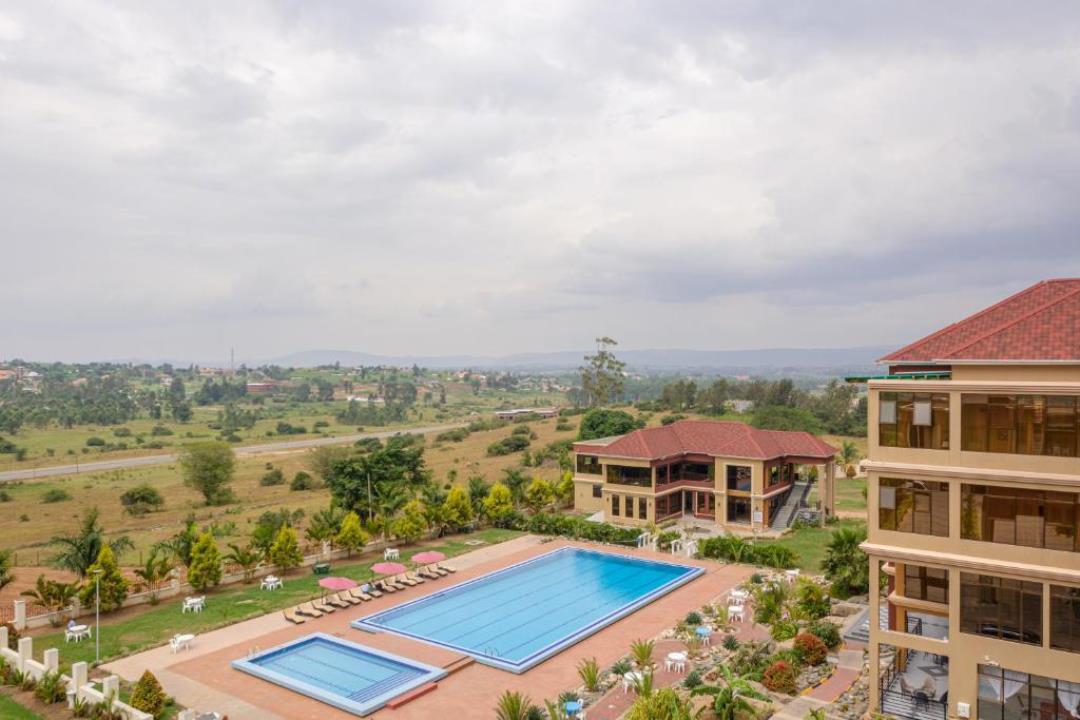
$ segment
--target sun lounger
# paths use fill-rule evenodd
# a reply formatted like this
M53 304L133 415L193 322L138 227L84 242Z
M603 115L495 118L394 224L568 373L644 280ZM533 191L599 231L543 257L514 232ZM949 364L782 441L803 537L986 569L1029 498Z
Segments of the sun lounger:
M457 572L457 570L451 566L439 563L435 566L440 570L452 574Z
M420 577L414 573L406 573L405 578L411 580L417 584L421 584L426 582L425 578Z
M431 565L427 568L429 572L431 572L441 577L449 576L449 571L443 570L437 565Z
M385 582L390 585L394 587L398 590L407 590L408 586L400 582L395 576L386 580Z
M341 599L336 595L332 595L324 598L324 602L336 608L345 609L350 608L352 604Z
M347 592L349 596L353 598L362 602L370 601L374 598L364 591L359 588L355 588Z
M414 587L421 583L410 578L405 574L394 577L394 581L400 584L404 584L410 587Z
M307 602L296 607L296 613L310 617L315 618L321 617L324 613L315 608L311 602Z
M397 592L398 588L389 584L385 580L375 583L374 587L378 590L388 593L392 593Z
M286 620L294 624L302 624L306 622L306 618L299 614L295 611L291 611L287 609L283 611L283 615Z
M441 576L437 573L432 570L428 567L424 567L417 570L417 574L421 577L430 580L438 580Z
M351 591L343 591L337 594L337 598L351 606L362 604L363 600L360 598L353 595Z
M382 597L383 593L377 589L374 585L369 584L361 585L360 591L365 593L369 595L373 598L377 598Z
M317 610L324 613L333 613L335 610L335 608L320 601L313 601L309 604Z

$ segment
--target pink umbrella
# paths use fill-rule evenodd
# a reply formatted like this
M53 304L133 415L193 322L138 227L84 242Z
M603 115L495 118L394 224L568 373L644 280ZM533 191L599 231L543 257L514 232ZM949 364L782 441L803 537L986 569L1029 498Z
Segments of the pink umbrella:
M411 557L412 561L417 563L424 564L435 563L443 561L447 557L443 553L436 551L426 551L415 554Z
M382 562L372 565L372 571L379 574L385 574L389 575L402 573L406 571L407 569L405 565L399 563L389 562Z
M357 587L358 583L351 579L344 577L326 577L319 580L319 584L322 588L333 591L339 591L348 590Z

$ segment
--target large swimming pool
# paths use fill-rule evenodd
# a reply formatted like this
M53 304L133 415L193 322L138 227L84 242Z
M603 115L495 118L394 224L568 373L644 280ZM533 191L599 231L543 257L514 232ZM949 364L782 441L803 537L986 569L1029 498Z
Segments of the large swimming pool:
M323 633L313 633L297 640L232 663L233 667L357 715L367 715L383 706L387 701L407 691L443 677L448 674L442 669L354 643Z
M520 673L705 572L701 568L666 562L652 561L603 552L566 547L353 622L355 628L370 631L386 631L463 652L486 664Z

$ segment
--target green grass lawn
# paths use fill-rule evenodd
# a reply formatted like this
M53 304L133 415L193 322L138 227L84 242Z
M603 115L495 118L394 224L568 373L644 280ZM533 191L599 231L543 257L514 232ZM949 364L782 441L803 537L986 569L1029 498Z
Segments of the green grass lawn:
M836 477L836 511L865 511L867 507L867 501L864 493L866 489L866 477L848 479L844 477ZM819 496L818 492L819 488L816 483L811 489L807 499L808 503L812 505L818 501Z
M0 718L4 718L4 720L41 720L41 716L16 702L12 699L4 695L0 695Z
M284 587L274 591L262 591L257 584L232 586L207 593L206 609L199 613L181 613L179 598L117 619L106 619L100 630L101 660L105 661L134 653L164 643L175 634L186 633L197 634L291 606L322 595L317 578L309 569L296 569L284 578ZM405 559L420 551L435 550L452 557L476 548L464 544L468 540L481 540L492 545L520 536L521 532L491 528L468 535L453 536L435 544L408 549L402 554ZM51 647L60 647L61 668L65 671L76 661L94 662L95 646L93 640L65 644L62 630L34 638L36 654L40 657L44 650ZM362 559L335 561L330 574L364 581L372 579L371 565L382 558L369 554Z
M774 544L789 547L797 553L799 557L797 565L803 571L815 573L821 573L821 563L825 556L827 545L834 530L844 527L865 529L866 525L865 521L853 519L843 519L836 523L823 528L815 527L809 527L795 530L774 541L763 541L759 544Z

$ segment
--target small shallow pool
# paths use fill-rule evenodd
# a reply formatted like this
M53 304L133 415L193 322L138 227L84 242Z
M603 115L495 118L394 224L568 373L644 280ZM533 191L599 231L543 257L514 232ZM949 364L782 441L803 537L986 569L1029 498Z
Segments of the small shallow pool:
M445 677L446 672L439 668L361 645L322 633L314 633L289 643L233 662L232 667L360 716L370 714L395 697L422 685Z
M480 662L519 674L575 643L704 573L702 568L571 547L563 548L353 622L355 628L370 631L387 631L468 654Z

